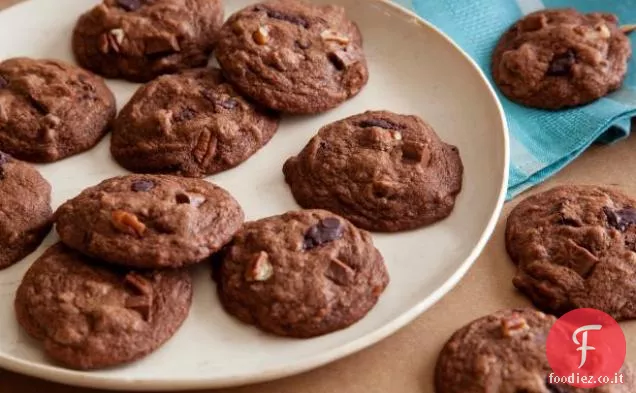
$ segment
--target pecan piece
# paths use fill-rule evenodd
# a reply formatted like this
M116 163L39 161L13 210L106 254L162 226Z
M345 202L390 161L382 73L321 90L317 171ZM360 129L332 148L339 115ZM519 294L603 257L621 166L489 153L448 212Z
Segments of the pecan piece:
M122 232L127 233L131 235L143 236L147 228L139 219L136 215L130 213L122 210L116 210L112 212L111 221L114 227L118 230Z
M501 324L502 333L504 337L511 337L515 335L520 334L528 330L529 326L524 318L517 315L510 316L512 317L502 319Z
M334 65L336 69L341 71L346 69L355 63L359 62L359 56L351 53L344 50L339 50L332 52L328 53L328 60Z
M402 156L404 160L413 162L418 163L428 164L430 157L430 153L426 147L418 144L407 144L402 145Z
M125 304L125 308L131 309L140 313L142 317L145 321L150 322L151 320L152 302L152 297L144 296L133 296L127 298Z
M332 259L325 273L325 276L335 283L339 285L345 285L353 281L355 274L355 270L343 262L337 259Z
M139 274L134 272L130 272L124 277L124 282L132 287L138 294L146 296L150 296L153 292L152 285L146 278Z
M205 163L215 155L217 145L217 141L210 131L206 129L200 132L193 149L193 155L198 163Z
M269 41L269 28L266 26L261 26L253 33L252 37L255 42L259 45L266 45Z
M254 256L246 266L245 277L246 281L250 282L261 281L265 281L272 277L274 272L267 253L263 251L261 251Z
M350 41L349 38L334 31L329 29L326 30L325 30L321 33L321 37L324 41L329 42L335 42L339 44L344 46L348 45Z
M624 25L620 26L620 30L625 34L629 34L636 30L636 24L626 24L628 25Z

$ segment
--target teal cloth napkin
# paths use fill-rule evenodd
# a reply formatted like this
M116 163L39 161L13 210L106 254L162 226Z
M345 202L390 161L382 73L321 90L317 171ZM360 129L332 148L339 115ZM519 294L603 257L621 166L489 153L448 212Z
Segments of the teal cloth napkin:
M511 158L508 189L508 199L550 177L572 161L594 142L610 144L628 136L630 129L630 118L636 113L636 60L632 59L629 64L629 71L622 89L587 106L559 111L548 111L527 108L516 104L499 94L507 119L510 132L510 154ZM636 23L636 0L394 0L399 4L413 11L446 33L476 61L490 80L490 59L492 51L502 33L525 14L541 9L571 7L583 12L601 11L615 13L622 24ZM635 32L630 39L634 42Z

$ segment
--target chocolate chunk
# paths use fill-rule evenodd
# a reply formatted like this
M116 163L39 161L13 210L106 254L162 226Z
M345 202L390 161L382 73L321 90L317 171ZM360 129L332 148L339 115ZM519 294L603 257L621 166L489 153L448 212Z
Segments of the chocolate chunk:
M549 66L548 70L546 74L549 76L565 76L569 75L572 67L576 61L576 55L574 51L569 48L565 53L554 56Z
M179 112L173 117L176 122L188 121L194 118L196 114L196 112L190 108L187 107L185 108Z
M175 199L178 204L189 204L195 207L198 207L204 203L206 199L203 195L195 193L191 193L189 194L184 192L176 194Z
M335 218L325 218L315 225L309 228L305 234L303 246L305 250L312 249L326 243L339 239L343 236L344 228L339 220Z
M5 175L5 171L3 167L3 165L7 163L9 159L9 155L5 154L7 153L0 152L0 180L4 179Z
M133 182L131 186L132 191L139 192L146 192L154 188L155 185L153 181L147 180L140 180Z
M8 86L8 82L4 77L0 76L0 89L2 89Z
M387 120L381 119L370 119L368 120L364 120L358 123L358 126L363 128L374 127L379 127L385 129L389 129L394 130L403 128L403 126L399 125Z
M309 27L309 22L305 19L301 17L280 12L275 10L267 9L267 16L271 18L288 22L307 28Z
M117 0L117 4L123 9L128 12L135 11L141 8L142 4L141 0Z
M180 204L190 204L190 198L188 194L184 193L177 193L175 197L177 203Z
M216 105L229 110L234 109L238 104L238 102L234 99L230 98L230 99L218 101L215 102L215 106Z
M7 154L3 152L0 152L0 167L9 161L10 156Z
M608 207L604 207L603 210L607 218L607 221L609 225L623 232L630 226L636 223L636 209L630 207L617 210L614 210Z

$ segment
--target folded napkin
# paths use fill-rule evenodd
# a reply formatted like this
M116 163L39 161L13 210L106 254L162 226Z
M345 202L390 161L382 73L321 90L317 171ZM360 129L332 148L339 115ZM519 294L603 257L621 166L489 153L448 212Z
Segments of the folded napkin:
M573 160L594 142L612 143L626 137L630 130L630 118L636 113L636 60L632 58L623 88L593 103L579 108L557 111L548 111L527 108L516 104L499 94L508 122L510 133L510 153L511 159L507 199L549 178ZM572 7L582 12L602 11L617 14L621 24L636 24L636 0L394 0L399 4L413 11L445 32L476 61L491 81L490 60L492 51L502 33L525 14L544 8L555 8ZM633 44L636 33L632 33L631 39Z

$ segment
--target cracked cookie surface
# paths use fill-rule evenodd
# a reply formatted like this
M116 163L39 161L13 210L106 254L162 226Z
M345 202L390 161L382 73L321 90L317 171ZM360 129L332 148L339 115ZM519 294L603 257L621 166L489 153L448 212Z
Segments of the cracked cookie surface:
M221 301L227 311L244 322L255 325L264 330L278 335L304 338L326 334L349 326L365 316L375 304L389 282L388 274L381 255L374 246L369 233L358 229L344 219L326 211L316 210L303 210L267 218L245 224L228 247L224 250L218 280L218 290Z
M615 15L603 13L582 14L572 9L553 9L532 13L514 24L501 38L493 54L492 71L495 82L503 93L512 100L527 106L549 109L558 109L586 104L599 98L620 87L626 74L627 63L631 55L631 46L629 40L617 25L618 21Z
M162 76L139 89L123 109L115 122L111 143L111 153L120 164L130 170L143 173L168 173L193 177L200 177L216 173L238 165L247 159L270 140L278 128L278 117L241 97L223 77L218 69L208 68L185 71L179 74Z
M46 251L27 271L16 293L15 308L18 322L30 335L42 342L46 354L66 367L85 370L109 367L137 360L151 353L173 336L187 317L192 301L192 281L187 271L171 270L140 272L106 266L58 243Z
M454 333L445 345L438 357L435 374L436 393L482 393L487 392L510 393L628 393L634 390L635 384L631 367L626 364L621 371L624 377L624 384L610 384L590 389L577 388L564 384L550 384L549 376L552 371L546 356L546 339L551 328L556 321L556 318L528 308L502 310L471 322Z
M116 112L115 98L102 79L78 67L56 60L39 60L27 58L13 58L0 62L0 149L19 159L34 162L53 162L85 151L96 145L107 132Z
M313 137L300 154L287 160L283 169L286 179L297 202L305 208L317 208L329 210L346 218L360 228L377 231L399 231L427 225L447 217L453 209L456 196L461 191L463 167L457 148L442 142L432 128L421 119L415 116L400 115L386 111L370 111L326 125Z
M0 152L0 269L6 268L21 260L37 248L49 232L52 226L51 189L50 185L33 166L15 159L4 153Z
M108 78L122 78L137 82L146 82L162 74L171 73L190 68L205 66L212 51L223 20L223 6L221 0L105 0L79 18L73 33L73 50L78 61L82 66Z
M335 5L315 5L299 0L279 0L252 5L231 16L222 28L215 54L225 74L243 93L269 108L288 113L317 113L333 108L358 93L368 80L368 71L362 47L362 38L356 24L348 19L343 8Z
M513 281L514 285L532 300L539 309L559 315L576 308L596 308L619 320L636 318L636 282L633 278L636 273L636 200L616 190L595 186L568 185L554 188L542 193L531 196L519 203L510 214L506 228L506 246L509 254L518 267L518 271Z
M178 267L199 263L230 241L243 222L243 212L237 201L225 190L204 180L162 175L129 175L109 179L84 191L78 196L64 203L56 212L56 227L62 241L68 246L86 254L112 263L139 268L155 268Z

